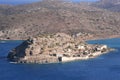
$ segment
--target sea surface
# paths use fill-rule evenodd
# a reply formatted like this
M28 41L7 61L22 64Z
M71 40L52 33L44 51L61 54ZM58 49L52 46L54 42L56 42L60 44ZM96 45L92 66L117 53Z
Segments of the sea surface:
M42 1L43 0L0 0L0 4L6 4L15 5L28 4L30 3ZM78 2L82 2L80 1L85 2L94 2L99 0L65 0L67 1Z
M13 48L23 42L21 41L0 41L0 58L1 56L0 63L0 80L120 80L120 38L116 38L114 39L98 40L88 41L88 43L95 44L107 44L108 46L116 49L116 51L112 52L110 52L107 54L102 55L93 59L78 61L69 62L65 63L47 64L17 64L11 63L5 58L1 58L7 56L8 52Z

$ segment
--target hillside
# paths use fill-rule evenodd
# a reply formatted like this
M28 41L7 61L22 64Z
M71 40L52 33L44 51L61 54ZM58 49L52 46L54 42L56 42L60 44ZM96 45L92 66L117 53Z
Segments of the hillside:
M120 23L120 13L118 12L112 12L102 9L100 9L96 7L94 7L89 4L74 3L68 2L64 2L60 0L54 0L50 1L48 0L44 0L44 1L36 3L23 5L15 6L9 6L6 10L6 8L2 10L0 8L0 38L3 39L26 39L29 37L36 36L40 34L47 33L51 33L62 32L70 34L75 34L80 32L84 33L88 33L95 36L99 36L103 37L107 36L109 37L113 35L119 35L120 33L120 27L119 29ZM7 14L2 14L3 12ZM10 12L9 13L9 14L6 13ZM11 11L8 11L9 10Z

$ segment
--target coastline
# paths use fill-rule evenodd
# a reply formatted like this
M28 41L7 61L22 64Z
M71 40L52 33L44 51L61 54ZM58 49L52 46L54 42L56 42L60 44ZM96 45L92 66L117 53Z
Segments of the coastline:
M65 62L69 62L79 60L88 60L92 58L95 58L103 54L106 54L112 51L115 51L115 49L111 49L105 52L96 52L83 57L69 57L71 58L64 57L63 60L63 64Z
M109 54L109 52L116 51L116 49L111 48L111 49L107 51L102 53L103 52L96 52L92 54L92 57L91 54L84 57L78 57L74 58L72 57L70 58L64 57L64 61L62 63L72 62L75 61L84 60L88 60L94 58L96 58L104 54Z
M103 54L109 53L110 51L114 51L115 49L110 48L106 45L100 44L89 44L85 42L81 42L79 39L79 38L74 39L74 38L66 34L62 33L56 33L58 34L50 35L45 35L41 36L41 35L37 37L30 39L29 39L25 41L14 49L10 51L7 57L10 61L20 63L35 63L46 64L51 63L68 62L78 60L86 60L92 58L94 58Z
M111 49L107 51L102 53L100 52L93 53L92 56L89 55L85 57L71 58L71 60L66 60L63 62L68 62L78 60L87 60L93 58L95 58L103 54L106 54L112 51L116 51L116 49L111 48ZM94 37L90 38L85 39L85 42L96 40L102 40L109 39L113 39L120 38L120 35L114 35L107 37L102 37L104 36L100 37L96 37L92 38Z
M98 36L99 35L94 36L93 34L93 37L87 37L89 38L85 39L85 42L93 40L102 40L109 39L120 38L120 37L119 33L118 35L110 35L106 37L107 36L102 35Z
M82 57L64 57L62 58L62 62L57 61L48 63L40 62L28 62L30 61L26 62L25 61L21 62L16 62L12 61L9 63L17 64L22 63L26 63L24 64L28 63L26 64L32 64L30 63L34 64L32 63L43 64L49 64L60 63L64 63L76 61L81 60L88 60L94 58L101 56L99 55L107 54L112 51L114 51L116 50L111 48L105 52L96 52Z

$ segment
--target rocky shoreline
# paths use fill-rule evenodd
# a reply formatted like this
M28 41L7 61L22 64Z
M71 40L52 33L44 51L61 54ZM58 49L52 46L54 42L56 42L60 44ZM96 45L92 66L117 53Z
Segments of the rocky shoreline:
M80 36L73 35L75 36L68 35L64 33L57 33L55 34L50 34L40 35L34 38L29 38L29 39L25 41L14 49L10 51L7 57L10 61L18 63L38 63L43 64L52 63L67 62L77 60L83 60L91 58L93 58L102 54L107 53L110 51L114 50L110 48L109 49L107 45L102 45L94 44L96 45L88 44L82 40L81 42L80 38L77 38Z

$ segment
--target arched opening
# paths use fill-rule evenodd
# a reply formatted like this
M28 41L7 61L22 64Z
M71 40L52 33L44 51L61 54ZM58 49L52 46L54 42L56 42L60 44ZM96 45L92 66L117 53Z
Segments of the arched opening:
M62 57L58 57L59 62L62 62Z

